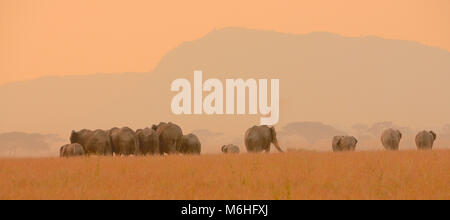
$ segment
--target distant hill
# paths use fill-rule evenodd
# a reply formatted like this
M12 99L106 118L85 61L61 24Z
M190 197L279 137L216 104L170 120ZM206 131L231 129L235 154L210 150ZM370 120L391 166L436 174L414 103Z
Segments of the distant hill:
M54 156L58 155L58 148L65 142L69 142L55 134L24 133L22 132L10 132L8 133L0 133L0 157L19 157L42 156Z
M68 135L72 129L91 128L107 128L127 125L133 128L144 127L160 121L173 121L179 123L187 131L206 129L214 132L238 134L243 134L248 127L259 122L259 116L174 116L170 109L170 101L175 94L170 91L170 83L177 78L187 78L192 81L194 70L202 70L204 79L213 78L280 78L280 129L289 123L301 121L317 121L345 128L357 123L369 124L379 121L390 121L415 127L440 126L450 122L450 86L450 52L411 42L370 37L349 38L329 33L315 33L300 35L236 28L228 28L214 31L197 40L183 43L168 53L151 73L100 74L80 76L48 77L35 80L0 85L0 132L15 130L61 134Z

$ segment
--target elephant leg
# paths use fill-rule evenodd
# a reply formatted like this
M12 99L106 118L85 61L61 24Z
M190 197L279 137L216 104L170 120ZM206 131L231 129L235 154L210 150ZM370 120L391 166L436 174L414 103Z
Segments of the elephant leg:
M264 145L264 149L265 153L270 153L271 149L271 143L266 144Z
M160 155L160 152L158 147L154 147L152 153L154 155Z
M105 146L101 154L103 156L107 156L108 155L108 151L106 147Z

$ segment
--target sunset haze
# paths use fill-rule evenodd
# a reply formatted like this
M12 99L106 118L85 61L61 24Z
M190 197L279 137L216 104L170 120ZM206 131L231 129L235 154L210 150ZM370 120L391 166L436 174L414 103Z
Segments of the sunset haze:
M52 75L63 75L130 72L150 72L166 53L183 42L197 39L214 30L230 26L298 34L322 31L353 37L372 35L384 38L412 41L450 51L450 0L382 0L378 1L356 0L330 1L220 1L118 1L96 0L63 1L51 0L0 0L0 84Z

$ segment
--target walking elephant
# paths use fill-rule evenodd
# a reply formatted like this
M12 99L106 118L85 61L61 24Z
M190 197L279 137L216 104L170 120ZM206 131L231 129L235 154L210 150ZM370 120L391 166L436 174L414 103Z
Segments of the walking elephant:
M266 125L261 125L263 126L254 126L250 128L246 131L244 139L247 152L256 153L264 151L266 152L270 152L270 147L271 143L273 143L275 147L279 152L283 152L279 145L277 138L275 129L274 127L270 127Z
M221 149L221 151L225 154L239 154L240 152L240 148L238 146L231 144L227 144L229 145L223 145Z
M423 131L419 133L418 133L415 139L416 145L419 150L431 150L433 147L435 139L436 141L437 136L435 132L431 131Z
M402 138L402 134L399 130L391 129L387 129L382 133L381 140L382 144L386 150L397 150L399 149L399 145Z
M180 151L181 144L181 140L183 135L181 128L177 125L171 122L167 123L162 122L158 125L153 125L151 129L155 130L159 138L160 152L162 154L166 153L167 154L175 154Z
M124 128L114 128L109 130L108 133L112 146L116 155L122 155L126 156L133 155L140 155L139 142L135 132L131 129L127 127L122 127Z
M186 134L188 135L183 135L181 142L181 144L180 153L185 154L200 154L201 152L201 144L197 136L193 134Z
M86 152L83 146L79 144L69 144L62 146L60 149L60 157L73 157L86 155Z
M93 131L85 129L77 132L73 130L70 139L71 144L79 144L83 146L87 154L103 155L108 156L113 156L113 150L110 139L108 135L105 131L101 130L97 130Z
M358 142L356 138L352 136L335 136L333 139L332 144L332 148L333 152L346 151L354 151Z
M157 134L156 131L150 128L146 128L144 129L138 129L136 132L137 137L139 142L140 152L144 155L160 155L160 152L159 139Z

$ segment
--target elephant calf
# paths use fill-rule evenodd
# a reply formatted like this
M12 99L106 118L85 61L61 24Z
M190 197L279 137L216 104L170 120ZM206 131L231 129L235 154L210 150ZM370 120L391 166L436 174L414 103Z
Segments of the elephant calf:
M69 144L62 146L60 149L60 157L71 157L82 156L86 155L86 152L83 146L79 144Z
M390 129L388 129L383 132L381 137L381 141L383 145L386 150L397 150L399 149L399 145L402 138L402 133L398 130Z
M197 136L193 134L187 134L189 135L184 135L182 136L181 145L179 152L183 154L200 154L201 152L201 144Z
M333 152L348 151L354 151L358 142L356 138L352 136L335 136L333 139L332 144L332 148Z
M418 133L415 140L417 148L420 150L431 150L433 147L434 141L436 140L437 136L435 132L431 131L423 131L419 133Z
M226 145L222 146L221 151L225 154L239 154L240 152L240 148L238 146L231 144Z

